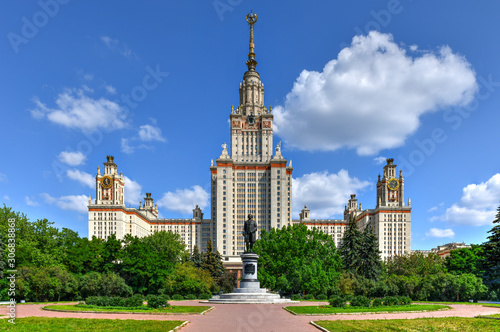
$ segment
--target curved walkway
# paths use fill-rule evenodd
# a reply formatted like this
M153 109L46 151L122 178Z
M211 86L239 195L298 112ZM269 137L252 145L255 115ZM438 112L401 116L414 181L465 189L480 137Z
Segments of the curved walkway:
M259 332L269 331L275 332L286 331L284 332L302 331L318 332L316 328L309 324L310 321L325 320L359 320L382 319L404 319L438 317L474 317L478 315L486 315L500 313L500 308L486 307L478 305L450 305L452 310L415 313L370 314L348 315L296 316L282 309L283 306L327 304L316 302L303 302L298 304L210 304L216 307L205 315L166 315L120 314L109 314L61 312L46 311L41 309L44 305L17 305L16 310L17 318L33 316L46 317L73 318L127 319L146 320L179 320L191 322L181 329L182 332L210 332L214 331ZM176 301L174 305L207 305L196 301ZM0 306L0 315L8 314L6 306Z

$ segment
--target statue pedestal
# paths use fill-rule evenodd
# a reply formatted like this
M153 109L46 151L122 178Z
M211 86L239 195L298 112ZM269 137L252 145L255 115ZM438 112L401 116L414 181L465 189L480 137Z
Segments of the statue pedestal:
M233 293L228 293L217 296L207 301L210 303L227 303L225 304L234 303L297 303L286 299L282 299L279 294L268 293L265 288L260 288L260 283L257 276L257 264L259 256L252 252L245 252L241 256L243 267L242 274L242 278L240 282L240 287L233 290Z

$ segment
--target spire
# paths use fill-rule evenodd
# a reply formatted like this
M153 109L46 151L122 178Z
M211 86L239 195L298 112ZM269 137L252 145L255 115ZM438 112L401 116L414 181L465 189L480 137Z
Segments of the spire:
M246 63L249 71L254 71L256 67L257 63L256 59L255 61L254 44L253 26L257 21L257 14L252 12L251 13L246 15L246 20L250 26L250 35L249 50L248 59Z

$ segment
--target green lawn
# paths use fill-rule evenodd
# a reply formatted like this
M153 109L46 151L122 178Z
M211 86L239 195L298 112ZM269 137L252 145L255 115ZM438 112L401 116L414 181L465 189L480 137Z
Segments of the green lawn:
M346 308L342 308L332 307L328 305L316 306L293 306L285 307L289 310L297 314L338 314L349 313L372 312L385 312L418 311L433 311L443 309L449 309L449 306L441 305L420 305L412 304L414 305L394 306L372 307L368 308L358 307L353 307L347 306Z
M85 312L89 311L93 312L97 311L102 312L139 312L143 313L166 314L173 314L196 313L200 313L210 308L210 306L170 306L163 309L152 309L145 306L142 308L113 307L102 307L86 305L53 305L51 306L45 306L44 309L47 310L64 310L81 312Z
M330 331L341 332L353 332L357 331L368 332L384 332L389 331L393 332L402 331L437 332L445 331L468 332L479 331L477 332L496 331L500 331L500 320L496 320L472 318L448 317L450 318L428 318L396 320L378 320L334 321L314 321L318 325L325 328Z
M35 317L29 317L27 318L16 318L14 326L5 319L0 320L0 330L31 331L69 331L73 332L86 331L122 331L126 332L149 331L169 331L182 324L184 321L165 321L143 320L95 319L63 318Z
M439 304L452 304L473 305L491 306L494 307L500 307L500 304L494 304L482 303L464 302L449 302L431 301L415 301L416 303L420 303Z

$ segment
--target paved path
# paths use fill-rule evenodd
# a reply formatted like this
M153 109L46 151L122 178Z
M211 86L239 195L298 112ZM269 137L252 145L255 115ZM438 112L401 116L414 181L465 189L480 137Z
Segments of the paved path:
M450 305L452 310L414 313L374 314L350 315L308 316L294 316L281 308L286 304L210 304L216 307L205 315L158 315L122 314L71 313L46 311L41 309L42 305L20 305L16 306L18 318L33 316L56 317L91 318L120 319L155 320L187 320L191 322L180 331L182 332L218 332L223 331L246 332L293 332L297 331L304 332L317 332L318 330L308 323L317 320L356 320L379 319L406 319L430 317L473 317L479 315L484 315L500 313L500 308L485 307L477 305ZM178 301L176 305L206 305L195 301ZM303 302L295 305L317 305L319 302ZM7 314L7 306L0 306L0 314Z

